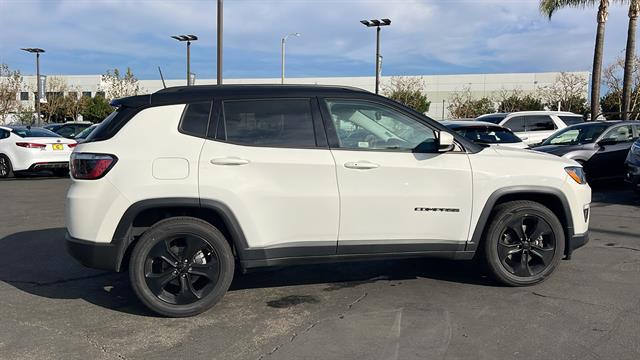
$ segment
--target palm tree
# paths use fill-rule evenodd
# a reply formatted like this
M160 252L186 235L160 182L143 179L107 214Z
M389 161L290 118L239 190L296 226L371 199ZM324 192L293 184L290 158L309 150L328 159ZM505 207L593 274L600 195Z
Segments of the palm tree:
M623 81L622 104L623 120L629 120L629 114L631 101L632 85L632 73L635 62L635 41L638 16L640 12L640 0L631 0L630 2L628 15L629 17L628 34L627 39Z
M597 18L597 28L594 52L591 88L591 116L594 121L599 112L599 107L601 80L602 64L604 45L604 39L605 27L608 15L608 9L611 2L617 2L622 3L626 1L622 0L540 0L540 11L547 16L551 18L554 13L561 8L568 7L577 7L581 8L594 6L595 4L599 3Z

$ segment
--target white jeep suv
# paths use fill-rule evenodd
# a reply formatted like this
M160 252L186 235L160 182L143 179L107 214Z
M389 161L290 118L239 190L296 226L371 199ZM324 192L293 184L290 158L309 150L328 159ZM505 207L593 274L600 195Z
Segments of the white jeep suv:
M73 180L67 196L67 248L70 254L86 266L117 271L128 269L132 287L142 302L155 312L167 316L190 316L206 310L219 301L231 284L235 268L245 271L252 268L370 258L439 257L454 259L480 258L498 281L513 287L541 282L553 272L561 258L587 242L591 189L585 182L581 166L571 160L535 152L477 145L429 118L388 99L355 88L283 85L222 85L167 88L153 94L115 100L116 109L72 154L71 169Z

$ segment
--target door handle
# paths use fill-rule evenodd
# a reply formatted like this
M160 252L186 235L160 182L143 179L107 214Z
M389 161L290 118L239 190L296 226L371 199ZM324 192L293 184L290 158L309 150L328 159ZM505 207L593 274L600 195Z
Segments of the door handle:
M379 167L379 165L371 162L365 161L358 161L356 162L347 162L343 165L347 168L356 169L364 169L362 170L370 169L374 169Z
M249 160L243 159L236 157L227 157L223 158L217 158L210 160L211 164L218 165L225 165L230 166L245 165L249 163Z
M520 139L523 140L528 140L529 139L528 136L521 136Z

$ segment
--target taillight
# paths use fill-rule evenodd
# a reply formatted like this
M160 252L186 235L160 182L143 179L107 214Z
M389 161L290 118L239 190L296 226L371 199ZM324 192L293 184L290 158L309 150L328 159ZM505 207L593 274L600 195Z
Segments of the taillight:
M67 144L69 148L75 148L77 145L77 143L70 143L72 144Z
M44 144L33 143L23 142L16 142L16 145L20 147L29 148L33 148L42 149L46 148L46 145Z
M113 155L105 154L81 153L74 153L71 154L70 163L70 172L73 178L87 180L99 179L106 175L110 169L114 166L117 161L117 157Z

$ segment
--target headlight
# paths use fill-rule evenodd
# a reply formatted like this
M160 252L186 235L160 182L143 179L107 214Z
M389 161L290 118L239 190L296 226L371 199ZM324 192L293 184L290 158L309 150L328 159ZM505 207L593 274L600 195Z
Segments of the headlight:
M576 183L581 184L586 184L586 180L584 171L582 167L566 167L565 170L567 173Z
M640 156L640 144L639 142L635 142L632 146L631 148L631 152L632 154Z

